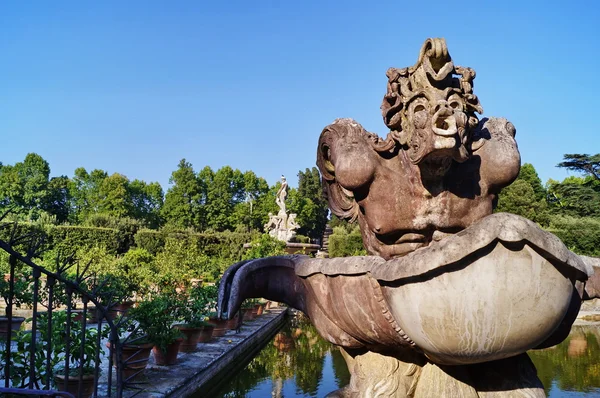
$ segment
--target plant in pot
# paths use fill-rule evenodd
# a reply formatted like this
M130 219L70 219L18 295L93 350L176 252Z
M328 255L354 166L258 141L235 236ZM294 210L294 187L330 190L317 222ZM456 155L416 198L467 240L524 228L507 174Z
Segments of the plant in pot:
M257 303L258 305L258 300L256 299L245 299L241 306L241 311L243 315L243 319L246 320L253 320L257 316L256 307Z
M97 378L101 371L100 364L96 362L96 358L102 356L103 350L100 344L100 338L108 336L108 328L100 329L93 327L83 328L82 322L76 321L77 313L68 313L64 311L52 311L52 324L49 335L47 326L48 320L48 313L39 315L40 333L41 350L36 350L43 354L39 363L45 366L44 355L51 346L52 370L52 379L58 389L83 398L89 398L93 393ZM72 317L67 329L67 316ZM41 366L40 372L45 373L45 369Z
M180 352L194 352L199 342L206 342L211 339L214 327L214 324L207 322L209 300L202 287L193 287L187 289L179 295L180 303L178 307L179 317L183 322L175 326L185 335L180 347Z
M126 315L128 310L134 305L133 297L134 293L133 288L129 280L119 275L111 273L105 273L96 276L88 289L99 298L101 303L109 309L108 316L113 320L120 315ZM94 311L99 316L99 312Z
M129 317L139 323L140 329L144 331L149 342L153 344L153 350L155 361L157 365L171 365L176 362L179 346L182 340L181 333L174 325L177 319L177 297L172 294L160 293L138 303L137 307L132 308L129 312Z
M117 327L120 344L120 353L116 352L117 346L112 347L112 363L116 369L118 361L121 361L123 373L123 381L127 382L136 379L146 367L152 350L153 344L148 341L145 331L141 329L140 324L133 320L131 316L125 317L119 316L114 320ZM108 341L106 345L110 350L112 344Z
M233 329L237 323L237 316L230 320L226 320L218 318L216 311L218 296L218 287L217 283L212 285L204 285L202 288L203 294L205 295L207 302L207 308L210 312L208 314L209 322L215 325L213 332L213 337L220 337L224 335L228 329Z
M11 295L11 282L10 274L0 279L0 293L5 305L5 312L4 316L0 316L0 339L7 339L10 330L13 334L20 329L21 325L25 320L25 317L11 316L10 325L8 314L9 308L13 309L15 307L20 308L24 305L31 305L33 301L32 283L32 279L31 275L27 275L19 269L17 269L13 277L12 296Z

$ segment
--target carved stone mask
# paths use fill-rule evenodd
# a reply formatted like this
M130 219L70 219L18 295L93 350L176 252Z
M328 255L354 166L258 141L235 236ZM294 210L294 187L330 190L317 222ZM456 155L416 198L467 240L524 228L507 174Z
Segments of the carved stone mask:
M424 158L451 158L462 163L470 156L470 132L479 122L475 113L484 113L479 101L473 93L474 70L454 65L451 59L444 38L427 39L422 48L418 61L414 66L402 69L390 68L387 72L388 84L381 108L384 121L391 131L390 135L407 151L410 161L418 165Z

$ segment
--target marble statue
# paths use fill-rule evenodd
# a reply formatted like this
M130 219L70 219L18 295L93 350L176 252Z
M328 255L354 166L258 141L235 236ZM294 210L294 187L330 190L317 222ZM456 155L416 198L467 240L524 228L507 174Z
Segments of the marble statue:
M269 221L264 226L265 232L269 233L269 235L277 239L285 242L289 242L294 238L296 234L295 230L299 228L299 226L295 220L296 214L287 214L286 205L285 201L286 201L288 193L288 184L286 178L282 174L281 179L281 185L276 195L276 203L279 208L278 214L276 216L269 212Z
M526 352L531 349L550 347L562 341L568 334L584 297L598 293L585 290L585 283L594 272L590 259L571 253L559 239L525 218L507 213L492 213L499 192L517 177L520 167L520 157L515 139L516 129L506 118L478 118L484 110L473 91L474 69L454 65L444 39L426 39L414 67L387 70L387 90L381 107L383 119L390 131L385 139L367 131L353 119L338 119L324 129L318 141L317 162L332 213L359 224L368 256L323 259L300 256L271 257L234 264L224 273L219 293L219 313L225 318L232 317L245 297L261 297L284 302L306 313L322 337L341 348L351 375L350 385L328 395L332 397L545 397L543 387Z

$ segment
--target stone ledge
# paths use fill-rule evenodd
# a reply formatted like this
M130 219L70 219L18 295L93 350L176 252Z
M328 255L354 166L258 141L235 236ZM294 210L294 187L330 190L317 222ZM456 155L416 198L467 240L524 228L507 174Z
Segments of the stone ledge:
M236 367L242 365L256 354L263 346L281 327L285 319L287 308L275 308L251 321L245 322L238 333L234 330L229 331L222 337L214 339L209 343L200 343L198 351L191 353L179 353L177 365L169 366L157 366L151 359L140 382L145 384L144 391L134 396L141 398L186 397L201 389L212 389L218 386L220 381ZM132 393L124 392L124 396L134 395L135 391L128 390Z

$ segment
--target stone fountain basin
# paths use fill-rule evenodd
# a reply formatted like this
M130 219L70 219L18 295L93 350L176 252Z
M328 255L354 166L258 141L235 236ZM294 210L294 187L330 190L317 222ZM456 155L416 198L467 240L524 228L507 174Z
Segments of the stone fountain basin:
M467 229L400 258L385 261L378 257L359 257L306 262L296 268L296 274L304 279L309 298L308 312L317 327L331 336L330 341L348 347L362 346L379 351L411 348L422 352L434 363L450 365L472 364L510 357L527 351L556 344L566 337L579 308L585 280L593 273L591 267L578 256L568 250L557 237L541 229L533 222L512 214L498 213L481 220ZM343 336L343 341L336 340L336 334Z

